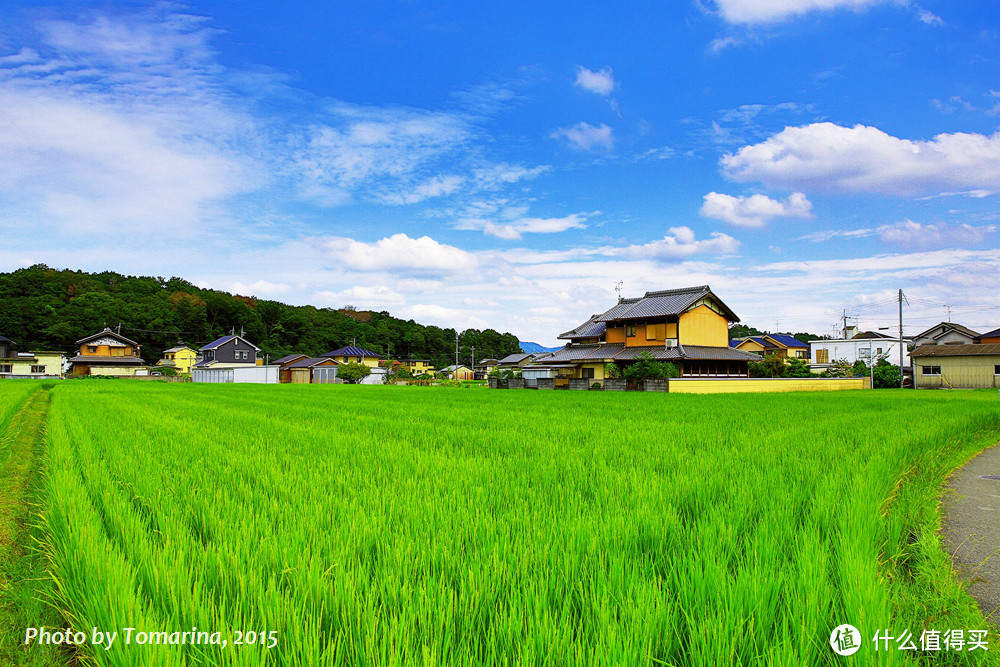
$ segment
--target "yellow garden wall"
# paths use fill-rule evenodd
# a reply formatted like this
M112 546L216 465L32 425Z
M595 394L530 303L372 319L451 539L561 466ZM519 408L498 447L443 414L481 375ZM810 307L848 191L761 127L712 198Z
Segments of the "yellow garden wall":
M671 379L668 390L672 393L747 393L770 392L855 390L870 387L870 378L744 378L722 379Z

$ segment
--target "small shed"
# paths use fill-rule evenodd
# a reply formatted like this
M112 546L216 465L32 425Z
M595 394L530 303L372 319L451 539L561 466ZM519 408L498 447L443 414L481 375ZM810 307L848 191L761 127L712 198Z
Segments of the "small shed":
M317 383L315 371L320 368L332 368L336 369L338 362L331 358L322 357L316 358L305 357L286 364L281 367L281 382L286 383ZM321 374L324 380L326 380L328 373ZM332 376L336 377L335 369Z
M924 345L910 352L914 371L914 387L919 388L1000 388L1000 344L947 344L943 345Z

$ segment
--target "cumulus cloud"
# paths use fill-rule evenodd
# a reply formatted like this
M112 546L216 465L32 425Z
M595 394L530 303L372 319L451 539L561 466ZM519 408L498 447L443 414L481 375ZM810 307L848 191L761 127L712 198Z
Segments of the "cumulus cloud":
M596 72L592 71L585 67L579 66L577 70L575 85L584 90L603 96L608 96L614 91L615 83L612 68L606 67Z
M350 269L361 271L395 271L422 274L461 272L476 268L478 261L474 255L453 246L442 244L426 236L414 239L401 232L373 243L367 243L348 238L328 238L322 245L328 257Z
M758 25L778 22L815 11L825 11L843 8L859 10L878 4L890 2L899 2L899 0L714 0L718 13L726 22L733 24Z
M703 204L699 212L702 217L720 220L735 226L753 228L763 227L769 220L779 217L804 218L811 217L811 204L803 193L795 192L783 201L775 200L760 194L736 197L715 192L711 192L705 195Z
M612 128L603 123L599 126L593 126L585 122L581 122L569 128L559 128L549 136L556 139L564 139L573 147L584 151L612 150L614 146L614 140L612 134Z
M612 256L619 256L637 259L662 260L674 260L686 258L696 254L731 254L737 252L741 244L736 239L723 233L713 232L708 239L697 240L694 231L685 226L670 228L664 238L649 243L621 248L605 248L605 254Z
M1000 190L1000 131L990 136L972 133L941 134L928 141L915 141L894 137L874 127L859 125L849 128L824 121L800 127L789 127L760 143L743 147L734 154L725 154L720 162L724 176L739 182L756 181L771 187L802 190L880 193L904 196L970 189Z

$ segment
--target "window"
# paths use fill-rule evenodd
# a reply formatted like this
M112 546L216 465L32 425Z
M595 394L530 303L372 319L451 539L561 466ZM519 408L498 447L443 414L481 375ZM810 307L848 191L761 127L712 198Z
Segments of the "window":
M829 349L816 349L817 362L822 364L829 363Z
M883 352L883 348L876 348L876 353L877 355L881 355Z
M11 373L12 371L12 365L8 364L3 364L5 365L0 365L0 373Z
M356 360L358 364L362 363L362 357L357 357Z
M1000 375L1000 365L995 365L994 368L994 374L996 375Z
M635 337L636 333L636 327L633 325L627 325L625 328L626 333L626 337Z
M32 365L31 368L31 373L35 373L44 374L46 366L44 365Z
M586 379L593 379L595 375L595 371L594 368L581 368L581 378Z
M88 352L92 354L96 354L98 350L98 346L91 345L86 347L88 347Z
M929 375L941 375L941 366L922 366L922 374L926 376Z
M248 351L244 350L235 350L235 360L248 360Z

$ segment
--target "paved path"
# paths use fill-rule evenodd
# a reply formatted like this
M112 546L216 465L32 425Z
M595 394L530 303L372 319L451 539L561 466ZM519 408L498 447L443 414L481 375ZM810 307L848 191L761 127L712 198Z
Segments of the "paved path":
M955 471L946 484L942 504L944 520L942 534L945 547L954 560L957 570L962 577L973 581L967 590L977 600L984 616L1000 627L1000 479L983 479L983 475L1000 477L1000 444L984 451L963 467Z

